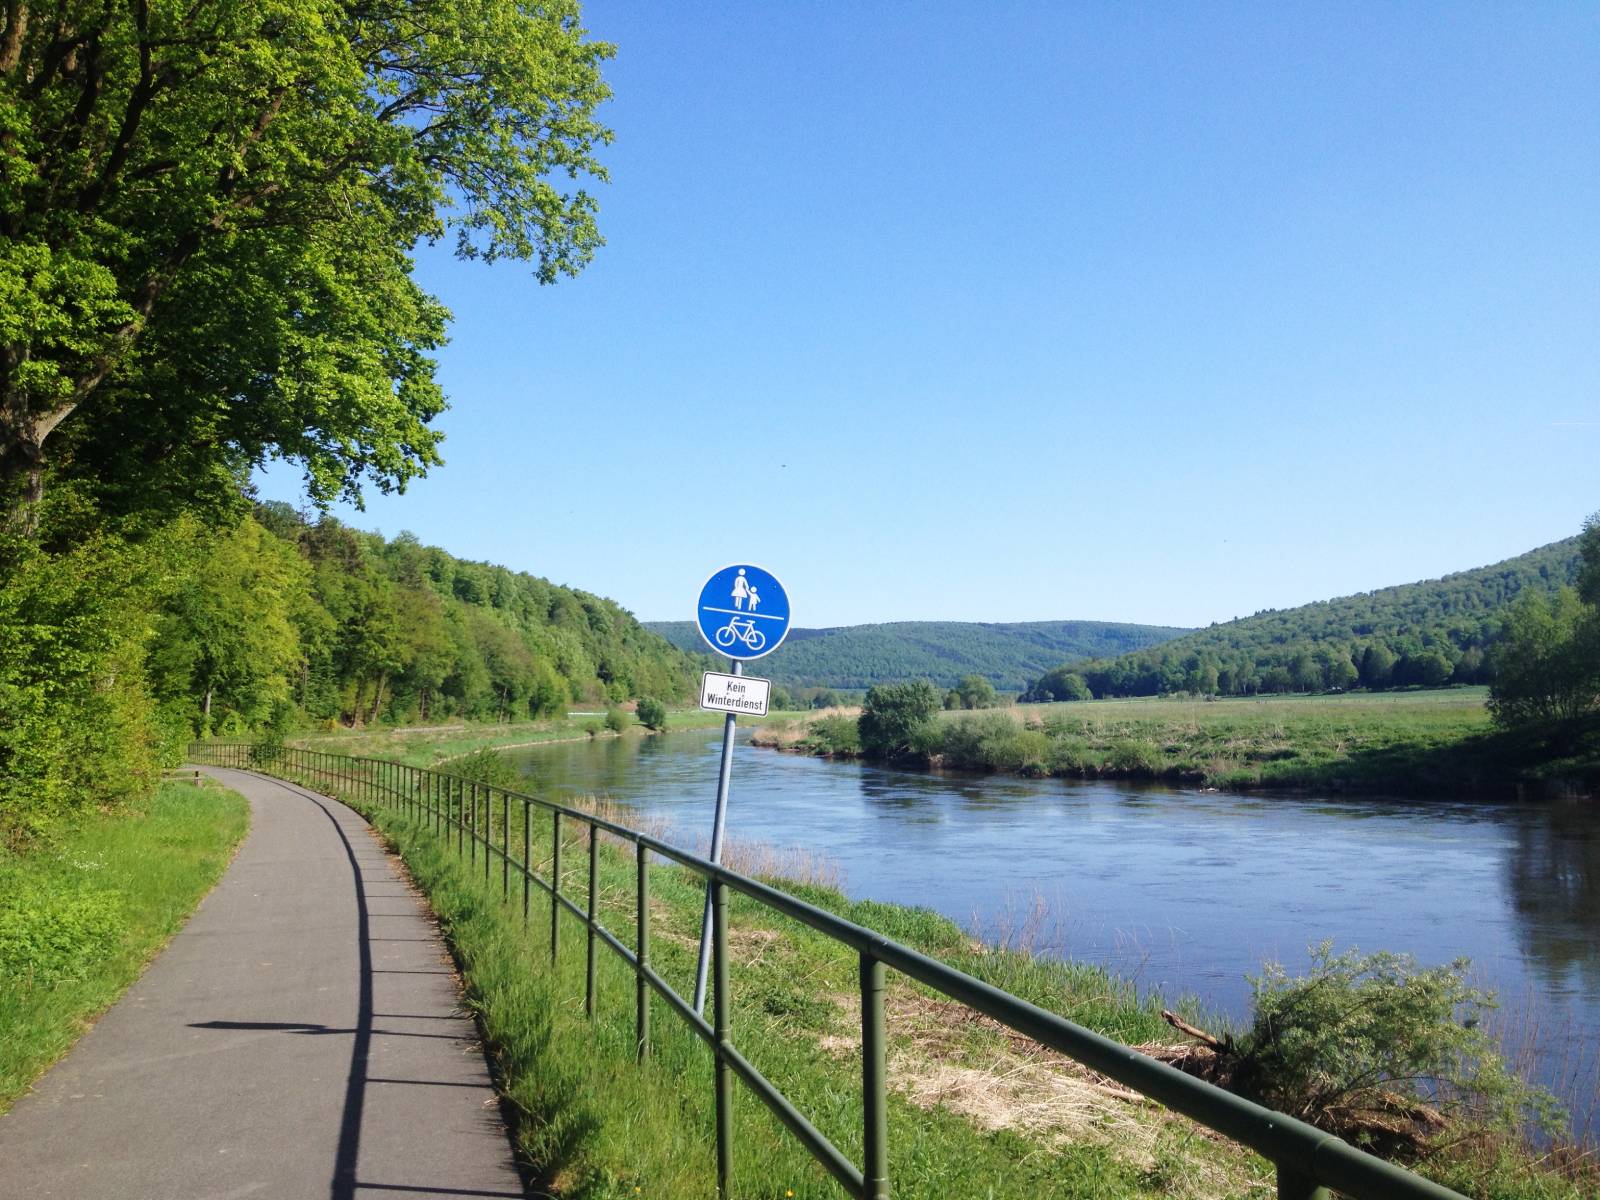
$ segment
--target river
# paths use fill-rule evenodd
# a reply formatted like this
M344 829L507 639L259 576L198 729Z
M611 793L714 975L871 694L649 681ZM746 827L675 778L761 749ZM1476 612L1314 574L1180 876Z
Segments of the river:
M1600 805L1578 801L1530 804L1277 796L898 770L784 754L741 744L736 752L728 822L731 838L816 851L837 865L849 895L932 908L991 939L1024 932L1042 952L1099 963L1171 997L1192 993L1206 1009L1239 1018L1248 1011L1249 977L1270 959L1303 970L1309 947L1330 938L1337 948L1409 952L1428 965L1469 957L1476 983L1497 991L1508 1048L1569 1105L1579 1130L1600 1131ZM604 795L667 823L672 841L704 844L709 832L721 734L686 733L550 745L509 753L541 796Z

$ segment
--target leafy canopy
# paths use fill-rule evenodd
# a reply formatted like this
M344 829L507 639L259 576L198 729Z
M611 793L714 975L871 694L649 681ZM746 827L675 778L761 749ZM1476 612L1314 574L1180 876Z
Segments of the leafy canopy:
M411 280L411 247L450 236L464 258L529 260L543 283L580 271L601 241L585 179L605 178L593 152L611 136L593 115L608 93L597 70L612 48L584 40L575 0L529 5L518 0L10 0L0 13L0 483L29 508L40 497L47 442L62 469L103 480L148 504L152 490L181 504L192 489L219 495L248 466L278 455L302 463L313 499L358 498L362 481L395 488L439 461L439 435L428 426L445 404L428 354L443 342L447 312Z

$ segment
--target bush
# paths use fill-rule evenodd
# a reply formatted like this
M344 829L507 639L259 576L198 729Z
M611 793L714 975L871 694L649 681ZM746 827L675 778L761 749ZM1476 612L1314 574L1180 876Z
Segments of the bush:
M808 747L823 753L849 757L860 754L862 749L857 720L836 713L821 718L811 724L805 742Z
M605 728L616 733L620 733L629 725L629 719L627 713L619 707L612 707L607 710L604 720Z
M483 748L457 758L443 765L442 769L451 774L506 790L519 790L524 781L522 775L504 754L492 748Z
M667 719L667 712L666 707L661 701L650 698L642 698L638 701L636 713L639 720L644 726L652 730L659 731L666 729Z
M942 694L928 681L917 681L912 683L877 685L868 690L858 724L860 742L863 752L871 756L889 758L904 756L913 749L913 742L920 742L942 707Z
M1482 1025L1483 1013L1495 1005L1490 995L1466 984L1467 959L1423 970L1411 956L1381 952L1364 956L1353 950L1335 956L1328 941L1313 949L1308 975L1291 979L1280 965L1268 964L1262 976L1253 979L1253 1025L1238 1045L1233 1087L1262 1103L1336 1132L1371 1136L1373 1123L1408 1142L1416 1132L1387 1128L1394 1118L1410 1115L1422 1104L1433 1105L1451 1120L1512 1134L1529 1123L1552 1131L1561 1116L1552 1096L1511 1074Z

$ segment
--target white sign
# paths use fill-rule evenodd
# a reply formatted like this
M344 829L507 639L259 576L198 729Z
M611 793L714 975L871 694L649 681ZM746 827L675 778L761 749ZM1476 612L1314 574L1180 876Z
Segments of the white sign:
M771 681L756 677L709 672L704 672L702 682L700 707L707 710L746 715L767 716Z

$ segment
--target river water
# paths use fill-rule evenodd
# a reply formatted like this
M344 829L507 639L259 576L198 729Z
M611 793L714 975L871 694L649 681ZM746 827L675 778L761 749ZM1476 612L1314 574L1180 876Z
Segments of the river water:
M1337 949L1408 951L1428 966L1466 956L1476 982L1497 992L1506 1045L1571 1107L1579 1130L1600 1131L1600 805L1578 801L1529 804L1243 795L1127 785L915 772L791 755L740 745L736 752L728 823L731 838L819 852L837 866L850 896L932 907L992 940L1024 934L1043 952L1099 963L1172 997L1192 993L1205 1009L1238 1017L1248 1012L1249 977L1269 959L1301 971L1310 946L1331 938ZM683 734L548 745L509 754L539 794L553 798L601 794L668 823L671 839L687 846L708 841L721 734Z

